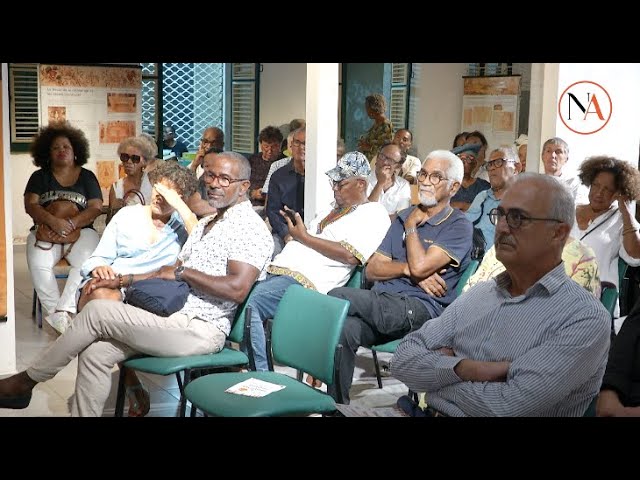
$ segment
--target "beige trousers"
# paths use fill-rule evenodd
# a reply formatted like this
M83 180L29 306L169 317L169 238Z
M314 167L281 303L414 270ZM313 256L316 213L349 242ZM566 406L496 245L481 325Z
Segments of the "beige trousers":
M117 301L109 300L93 300L86 305L67 329L27 371L27 375L37 383L51 379L78 355L78 368L74 398L72 404L72 416L101 416L111 389L111 370L118 363L139 353L157 356L184 356L215 353L221 350L226 340L226 335L211 323L197 319L189 319L186 315L177 313L165 318Z

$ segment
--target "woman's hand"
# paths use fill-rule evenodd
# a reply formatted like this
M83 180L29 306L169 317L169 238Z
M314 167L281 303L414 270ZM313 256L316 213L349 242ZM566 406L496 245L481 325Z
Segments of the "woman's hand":
M170 206L177 210L178 210L182 207L187 206L182 198L175 190L171 189L160 183L155 183L154 187L159 195L160 194Z
M67 220L62 218L52 217L50 221L46 223L51 229L53 233L63 238L73 230L73 229Z
M112 280L116 278L116 275L111 266L106 265L97 267L91 272L91 276L94 278L106 280Z

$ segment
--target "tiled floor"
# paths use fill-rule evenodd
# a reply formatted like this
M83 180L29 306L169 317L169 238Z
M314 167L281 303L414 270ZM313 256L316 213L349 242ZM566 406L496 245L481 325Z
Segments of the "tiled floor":
M39 329L31 317L32 301L32 285L27 267L24 246L14 246L14 261L17 351L17 370L22 371L52 342L56 340L56 333L44 322L43 328ZM30 406L23 410L0 409L0 416L57 416L62 417L70 415L69 400L74 391L77 363L75 359L53 379L36 386ZM406 393L406 387L396 379L390 378L383 379L383 389L377 388L370 350L360 349L351 396L353 405L378 407L393 405L398 397ZM177 416L179 390L174 376L166 377L138 373L140 378L150 391L152 404L149 416ZM113 416L115 404L115 392L118 376L118 369L114 368L112 379L114 387L106 405L104 416ZM292 369L276 367L278 371L294 374ZM380 354L379 358L384 363L390 356L386 354ZM125 415L129 407L125 406Z

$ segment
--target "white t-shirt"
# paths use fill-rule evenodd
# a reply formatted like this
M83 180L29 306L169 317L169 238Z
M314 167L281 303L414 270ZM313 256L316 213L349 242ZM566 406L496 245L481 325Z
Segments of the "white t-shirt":
M382 204L390 215L411 206L411 189L408 181L396 175L395 178L394 183L388 190L381 193L377 201ZM369 196L377 184L377 179L375 171L372 171L368 178L367 192L367 196Z
M379 202L369 202L359 206L353 211L326 226L321 233L317 233L318 225L330 213L331 208L326 209L311 221L308 231L313 236L340 243L364 264L380 245L390 225L390 220L386 210ZM329 258L297 241L293 240L286 244L282 252L275 257L268 269L269 273L291 276L308 288L312 288L323 294L334 288L346 285L355 267Z
M145 200L145 205L149 205L151 201L152 191L152 186L148 177L147 172L143 172L140 190ZM121 199L124 197L123 184L124 178L121 178L113 184L114 189L115 193L117 199ZM133 202L137 204L137 201Z

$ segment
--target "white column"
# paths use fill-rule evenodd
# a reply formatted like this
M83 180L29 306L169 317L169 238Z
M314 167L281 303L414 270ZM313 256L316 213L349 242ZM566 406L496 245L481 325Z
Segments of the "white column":
M338 131L338 102L339 68L338 63L308 63L307 68L306 105L306 154L305 177L305 224L314 218L318 212L328 206L333 199L333 193L325 172L335 166L336 158Z
M544 141L555 136L556 131L559 64L545 63L533 63L531 67L531 81L528 136L527 159L527 171L544 173L544 168L541 159L541 149Z

